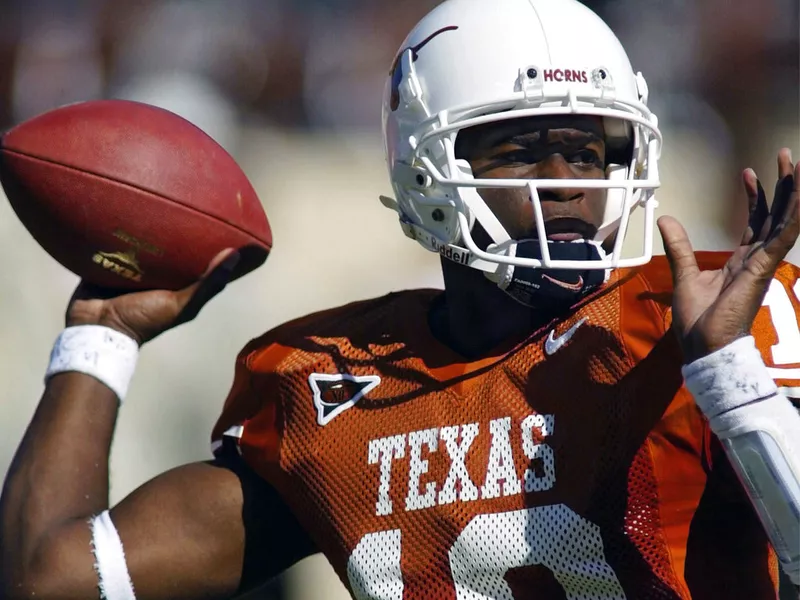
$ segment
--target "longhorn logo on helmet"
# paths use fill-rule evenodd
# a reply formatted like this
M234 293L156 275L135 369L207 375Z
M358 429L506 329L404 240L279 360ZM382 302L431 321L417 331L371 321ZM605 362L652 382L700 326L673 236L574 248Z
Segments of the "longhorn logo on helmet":
M399 52L392 65L390 72L392 83L390 105L392 112L398 109L400 100L399 91L399 86L403 78L402 63L402 57L409 49L412 53L412 62L416 62L419 51L435 38L445 32L459 29L459 26L447 26L434 32L415 46L408 47L403 49Z

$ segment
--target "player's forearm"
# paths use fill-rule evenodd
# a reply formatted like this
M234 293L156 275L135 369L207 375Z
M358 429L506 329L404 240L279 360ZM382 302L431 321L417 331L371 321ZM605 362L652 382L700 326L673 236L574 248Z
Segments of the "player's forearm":
M77 519L84 519L108 508L108 462L111 443L118 410L118 400L114 392L93 377L80 373L71 372L54 376L49 382L33 418L16 453L5 481L0 502L0 588L23 581L42 546L59 527Z
M758 514L785 570L795 584L800 583L800 417L789 400L780 394L751 338L736 340L728 346L685 367L686 383L709 422L711 428L721 441L729 458Z

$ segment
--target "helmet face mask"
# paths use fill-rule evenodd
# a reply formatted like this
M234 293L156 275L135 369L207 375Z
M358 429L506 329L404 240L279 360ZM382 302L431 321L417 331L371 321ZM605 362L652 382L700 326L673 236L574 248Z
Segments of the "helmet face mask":
M481 0L447 0L423 19L409 36L388 80L384 101L384 131L387 159L397 203L384 201L398 211L405 234L450 259L486 272L499 285L513 277L514 269L600 270L644 264L651 258L656 204L653 192L659 187L658 162L662 140L655 117L647 107L647 86L642 76L633 72L622 46L608 27L594 13L574 0L494 0L492 11L486 11ZM456 138L463 130L510 120L585 114L603 121L608 162L603 179L476 179L469 162L456 155ZM612 241L600 253L562 252L561 243L548 243L540 191L568 188L601 189L605 194L605 215L591 244ZM526 189L535 215L538 251L517 252L517 244L484 201L479 191L488 188ZM623 247L631 214L637 208L644 212L644 246L635 255L623 257ZM478 223L493 243L480 248L472 234Z

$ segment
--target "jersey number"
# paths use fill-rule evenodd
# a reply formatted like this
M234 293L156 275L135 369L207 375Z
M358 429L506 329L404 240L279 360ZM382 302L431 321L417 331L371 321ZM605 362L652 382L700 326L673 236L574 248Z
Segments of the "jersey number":
M777 338L777 344L773 345L771 349L773 365L782 365L800 363L800 327L798 327L796 312L787 290L780 281L774 278L771 282L764 300L763 305L768 307ZM792 292L796 299L800 299L800 280L796 280L792 287Z
M614 572L605 559L599 527L591 523L562 503L502 513L477 515L467 525L448 551L451 576L458 600L513 599L513 594L504 577L511 568L540 565L549 569L562 587L568 599L604 598L610 600L624 600L625 595ZM403 600L403 578L401 570L401 530L396 529L367 534L359 541L348 562L348 577L357 600Z

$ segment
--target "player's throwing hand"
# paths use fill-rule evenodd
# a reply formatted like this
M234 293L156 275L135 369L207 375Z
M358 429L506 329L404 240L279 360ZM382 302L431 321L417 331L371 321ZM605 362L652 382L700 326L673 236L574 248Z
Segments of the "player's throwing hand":
M754 171L750 169L744 170L743 179L749 202L750 214L748 226L743 235L741 244L721 270L700 271L692 247L684 228L672 217L660 217L658 224L672 272L674 284L673 309L673 327L679 338L687 364L748 334L771 281L779 264L796 242L800 228L800 163L793 166L791 152L783 148L778 155L779 179L772 204L768 207L763 189Z
M202 278L186 288L176 291L156 290L122 294L82 282L75 291L69 304L66 315L66 326L89 325L103 325L125 334L141 345L171 328L194 319L205 304L224 289L231 278L241 255L234 250L228 249L218 254L212 261Z

